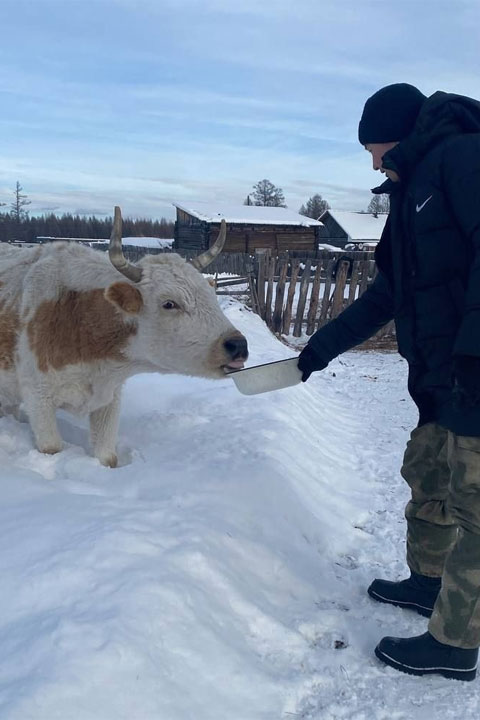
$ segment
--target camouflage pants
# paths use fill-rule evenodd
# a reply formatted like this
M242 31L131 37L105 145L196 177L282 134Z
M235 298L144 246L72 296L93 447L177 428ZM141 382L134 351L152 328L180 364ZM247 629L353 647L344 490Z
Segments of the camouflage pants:
M476 648L480 646L480 437L457 436L432 422L414 430L407 445L401 472L411 489L411 501L406 505L407 533L407 562L411 570L422 575L442 578L442 586L429 625L429 630L438 641L462 648Z

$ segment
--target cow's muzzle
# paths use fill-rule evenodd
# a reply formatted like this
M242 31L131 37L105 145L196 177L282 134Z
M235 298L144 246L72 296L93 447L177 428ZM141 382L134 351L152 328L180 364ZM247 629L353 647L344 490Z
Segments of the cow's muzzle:
M240 334L236 334L225 339L223 343L223 347L229 360L224 364L223 368L226 373L243 368L244 364L248 357L248 346L246 338Z

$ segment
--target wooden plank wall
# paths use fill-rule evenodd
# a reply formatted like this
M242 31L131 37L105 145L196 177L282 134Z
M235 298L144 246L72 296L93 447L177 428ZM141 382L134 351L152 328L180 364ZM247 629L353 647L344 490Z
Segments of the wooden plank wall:
M294 249L298 252L312 252L315 248L315 228L305 228L299 227L298 231L292 227L274 226L269 225L265 226L255 225L248 226L228 224L227 237L223 252L229 252L253 254L257 250L266 250L274 254L281 254ZM210 245L216 240L220 227L212 225L210 229L209 239Z
M208 248L209 234L209 230L206 224L180 224L176 223L175 228L175 236L174 249L176 252L181 251L191 252L197 254L204 251Z
M258 249L269 251L273 254L279 254L293 250L300 253L315 252L317 240L317 228L315 227L235 224L228 223L227 228L227 237L223 253L253 253ZM175 226L175 251L192 250L201 251L212 245L218 236L220 225L200 221L192 222L187 222L189 216L179 213Z

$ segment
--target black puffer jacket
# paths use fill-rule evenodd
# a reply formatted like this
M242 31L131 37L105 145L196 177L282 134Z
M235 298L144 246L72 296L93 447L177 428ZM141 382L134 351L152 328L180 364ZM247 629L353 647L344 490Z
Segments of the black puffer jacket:
M395 319L399 352L409 363L409 390L420 411L419 424L436 421L459 435L480 435L480 406L464 407L452 392L454 385L454 356L461 355L480 357L480 103L470 98L438 92L425 101L412 134L384 156L383 166L399 173L401 183L388 181L373 192L390 192L391 211L375 255L379 273L368 291L336 319L315 333L309 342L320 357L326 362L370 337L391 319Z

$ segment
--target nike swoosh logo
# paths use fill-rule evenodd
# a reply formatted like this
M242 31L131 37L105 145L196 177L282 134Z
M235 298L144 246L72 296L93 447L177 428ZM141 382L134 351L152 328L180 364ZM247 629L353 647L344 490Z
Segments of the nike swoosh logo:
M416 204L416 212L419 213L431 199L432 199L433 195L431 195L420 205Z

